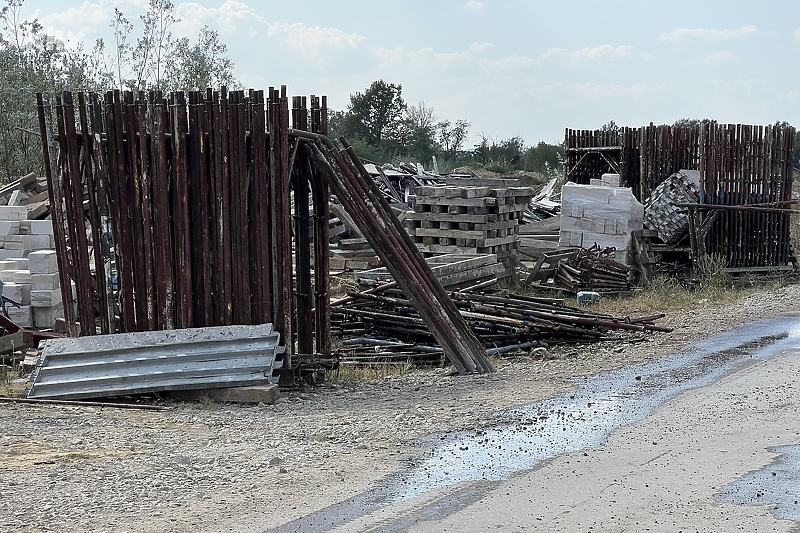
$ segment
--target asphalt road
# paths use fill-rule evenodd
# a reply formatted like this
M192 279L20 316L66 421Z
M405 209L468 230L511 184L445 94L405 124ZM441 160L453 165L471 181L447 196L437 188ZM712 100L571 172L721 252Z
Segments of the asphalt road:
M606 442L596 447L566 453L503 481L468 481L384 506L328 531L347 532L505 532L528 531L569 532L737 532L800 531L800 476L798 461L800 446L800 353L781 353L766 361L753 360L710 385L686 391L657 408L643 420L614 430ZM784 501L777 513L797 520L776 518L778 500ZM789 458L781 461L782 452L788 452Z

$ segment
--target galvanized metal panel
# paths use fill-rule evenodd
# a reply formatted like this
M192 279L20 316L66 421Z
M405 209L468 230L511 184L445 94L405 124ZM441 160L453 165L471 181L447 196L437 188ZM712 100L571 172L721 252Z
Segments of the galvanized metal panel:
M27 397L35 398L75 399L125 395L159 391L224 387L273 383L272 372L281 366L280 356L283 352L279 333L275 332L271 324L254 326L224 326L163 331L127 333L51 340L43 346Z

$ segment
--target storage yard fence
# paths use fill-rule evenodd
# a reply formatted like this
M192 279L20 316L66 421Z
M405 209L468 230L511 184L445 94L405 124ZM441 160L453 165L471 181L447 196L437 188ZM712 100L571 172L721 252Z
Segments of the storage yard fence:
M287 345L282 367L293 370L302 355L330 355L329 236L329 196L334 193L408 298L448 358L460 373L494 371L491 361L351 147L342 138L340 146L327 137L327 107L325 97L292 97L291 117L285 88L268 90L268 99L259 91L157 94L107 92L104 96L64 93L52 106L39 94L39 115L67 328L73 334L113 333L248 324L272 323Z
M703 241L697 245L707 253L718 253L726 258L731 269L785 265L790 259L790 226L795 128L786 125L760 126L704 122L694 126L654 126L593 131L567 129L565 135L565 174L568 181L587 184L605 173L619 173L622 185L630 187L639 201L644 202L658 185L682 168L700 171L700 207L688 206L694 225L705 226L700 233Z
M74 334L110 333L272 322L291 346L294 340L300 353L330 352L328 297L328 186L308 165L295 164L296 146L289 143L289 107L285 87L279 90L240 92L147 93L63 94L52 103L38 95L39 114L62 289L74 281L76 291L62 290L68 331ZM326 98L293 97L291 115L294 129L327 132Z

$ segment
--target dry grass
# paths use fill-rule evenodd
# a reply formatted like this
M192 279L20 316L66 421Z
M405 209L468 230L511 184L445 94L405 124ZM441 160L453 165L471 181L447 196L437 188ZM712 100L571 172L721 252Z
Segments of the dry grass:
M725 258L711 255L701 261L698 267L696 283L693 287L687 287L676 280L665 276L660 276L653 280L647 288L631 297L606 298L591 309L603 313L623 315L648 314L652 313L684 311L696 308L700 305L728 304L733 303L759 290L774 290L788 283L788 278L755 278L751 279L741 278L734 280L725 270Z
M19 369L15 367L10 367L6 365L0 365L0 397L10 397L17 398L24 397L25 394L26 384L22 383L14 383L15 380L20 379L22 375Z
M353 273L344 273L330 277L330 285L331 299L340 298L344 296L349 292L357 292L359 289L358 281Z
M341 384L356 383L367 381L382 380L387 378L403 376L415 370L415 366L410 362L396 362L355 364L342 362L337 369L327 374L327 377L329 381Z

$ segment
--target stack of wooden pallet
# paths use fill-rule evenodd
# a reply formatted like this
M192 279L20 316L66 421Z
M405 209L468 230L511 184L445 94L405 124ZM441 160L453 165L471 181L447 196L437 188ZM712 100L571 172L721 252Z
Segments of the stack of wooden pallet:
M416 188L416 195L409 197L413 210L405 216L406 227L421 252L428 254L496 254L502 262L513 254L517 245L517 227L534 191L528 187L459 186L425 186Z

